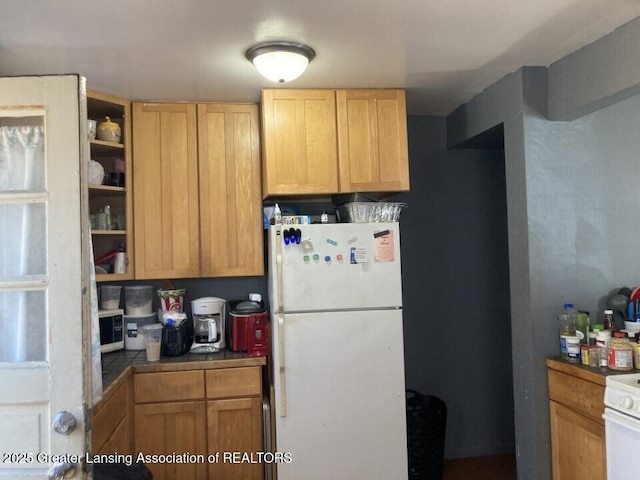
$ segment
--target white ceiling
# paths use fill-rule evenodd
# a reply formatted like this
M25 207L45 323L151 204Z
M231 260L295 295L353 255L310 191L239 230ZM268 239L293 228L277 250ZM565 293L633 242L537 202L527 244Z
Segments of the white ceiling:
M409 114L445 115L508 73L522 66L547 66L640 15L640 0L199 0L0 0L0 75L79 73L87 77L88 88L136 100L226 101L258 102L261 88L279 86L263 79L243 55L247 48L265 40L289 40L307 43L318 53L303 76L285 86L289 88L340 87L405 87Z

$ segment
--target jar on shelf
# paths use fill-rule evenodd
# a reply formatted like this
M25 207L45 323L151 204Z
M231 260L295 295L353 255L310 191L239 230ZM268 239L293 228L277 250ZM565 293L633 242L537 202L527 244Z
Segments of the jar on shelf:
M105 121L101 122L97 125L97 136L99 140L118 143L120 142L121 132L120 126L116 123L111 121L110 117L106 115Z

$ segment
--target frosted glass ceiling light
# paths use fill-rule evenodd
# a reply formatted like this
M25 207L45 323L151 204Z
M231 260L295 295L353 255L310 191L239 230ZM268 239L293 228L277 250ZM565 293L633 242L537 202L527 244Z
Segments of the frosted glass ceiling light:
M277 42L268 42L256 45L247 50L246 55L247 59L253 63L261 74L266 78L272 81L281 83L293 80L301 75L305 70L308 64L315 56L315 51L310 47L303 44L283 41Z

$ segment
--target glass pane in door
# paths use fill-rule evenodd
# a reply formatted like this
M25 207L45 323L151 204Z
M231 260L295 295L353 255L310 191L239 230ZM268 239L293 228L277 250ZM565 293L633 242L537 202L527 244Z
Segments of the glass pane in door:
M46 293L47 281L47 250L46 246L47 202L45 179L45 139L44 116L35 114L21 117L0 115L0 333L0 362L46 361L48 353Z
M47 361L47 339L45 334L46 314L45 290L9 290L0 292L0 333L0 362Z
M45 203L12 203L0 204L0 281L4 280L15 279L22 276L45 275L46 271Z
M44 121L43 116L29 116L25 117L0 117L0 192L23 191L43 191L45 174L44 149L45 144Z

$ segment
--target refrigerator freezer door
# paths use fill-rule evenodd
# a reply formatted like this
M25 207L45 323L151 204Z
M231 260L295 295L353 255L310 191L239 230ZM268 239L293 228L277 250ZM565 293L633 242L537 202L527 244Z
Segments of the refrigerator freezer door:
M279 371L280 353L276 345L273 355L276 418L277 452L291 452L291 462L278 464L278 480L304 480L407 479L407 461L406 412L403 356L402 310L359 312L327 312L285 315L284 328L286 361L285 368L286 417L277 414L282 401ZM277 315L273 316L274 338L279 338Z
M300 229L301 243L291 242L285 244L284 236L278 227L272 226L269 233L269 286L272 311L277 311L280 305L277 291L282 288L282 299L285 312L295 312L398 307L402 305L401 269L400 262L400 241L398 223L371 223L363 224L297 225L293 227ZM277 252L281 252L281 264L282 278L278 280ZM289 230L289 226L283 225L281 231Z

